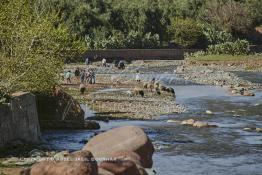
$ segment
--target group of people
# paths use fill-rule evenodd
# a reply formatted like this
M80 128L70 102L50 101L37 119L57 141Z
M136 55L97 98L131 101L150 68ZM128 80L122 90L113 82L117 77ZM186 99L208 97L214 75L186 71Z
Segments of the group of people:
M75 76L80 78L80 83L83 84L95 84L96 82L96 78L94 69L89 68L80 70L79 69L78 67L75 72Z
M73 83L72 82L72 78L75 77L76 81L79 81L80 78L80 83L87 84L95 84L96 80L95 77L95 73L94 69L89 68L85 69L76 68L75 73L74 71L74 76L71 71L72 70L68 70L65 74L66 83L69 84Z
M95 84L96 82L96 78L94 69L88 68L84 70L80 70L78 67L75 71L75 75L80 78L80 85L79 89L81 94L85 94L84 93L86 89L86 84Z

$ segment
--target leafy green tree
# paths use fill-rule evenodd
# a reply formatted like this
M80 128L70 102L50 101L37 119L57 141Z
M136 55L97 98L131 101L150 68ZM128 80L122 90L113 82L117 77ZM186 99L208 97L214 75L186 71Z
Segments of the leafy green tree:
M185 19L175 18L171 20L171 24L169 27L169 36L170 36L172 40L171 41L175 42L175 43L184 47L190 47L195 45L199 42L203 40L203 35L201 26L195 21L191 19Z
M46 14L40 1L22 0L7 0L2 2L0 9L0 91L4 94L9 94L17 90L36 92L49 92L57 83L60 77L59 75L65 59L72 57L84 50L85 46L82 42L76 39L75 36L69 34L68 28L63 25L55 25L58 19L53 13Z

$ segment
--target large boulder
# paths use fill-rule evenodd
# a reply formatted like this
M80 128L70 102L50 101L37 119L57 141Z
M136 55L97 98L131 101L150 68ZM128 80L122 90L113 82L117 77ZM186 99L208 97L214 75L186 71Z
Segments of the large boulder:
M30 171L30 175L98 175L98 169L96 161L95 161L93 156L91 152L85 151L78 151L73 153L72 153L65 157L65 160L61 161L62 160L56 161L44 161L39 163L32 166Z
M55 89L53 95L46 96L48 95L37 95L37 106L40 123L41 128L52 129L83 129L85 128L84 117L84 112L77 100L73 99L73 97L68 94L60 89Z
M151 168L153 163L152 159L153 151L154 153L154 148L150 140L143 130L137 127L133 126L126 126L124 127L116 128L103 133L98 135L94 137L87 143L83 149L83 150L87 150L92 152L95 158L109 158L113 156L117 153L115 152L124 151L130 151L135 153L139 155L142 166L147 168Z

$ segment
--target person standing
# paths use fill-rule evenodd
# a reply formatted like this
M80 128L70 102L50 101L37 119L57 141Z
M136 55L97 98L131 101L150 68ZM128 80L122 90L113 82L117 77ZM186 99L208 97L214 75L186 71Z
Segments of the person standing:
M80 69L77 67L74 73L75 74L75 78L77 84L78 83L80 74Z
M137 78L135 78L137 82L140 82L141 81L140 77L140 73L137 69L136 77Z
M106 67L106 59L104 57L102 60L102 67Z
M71 84L71 72L72 71L68 70L65 75L66 81L67 84Z
M85 65L89 65L89 58L87 57L85 61Z
M80 77L80 82L82 85L85 81L85 74L86 76L85 70L81 70Z
M95 84L96 82L96 78L95 71L93 69L90 71L91 83L91 84Z

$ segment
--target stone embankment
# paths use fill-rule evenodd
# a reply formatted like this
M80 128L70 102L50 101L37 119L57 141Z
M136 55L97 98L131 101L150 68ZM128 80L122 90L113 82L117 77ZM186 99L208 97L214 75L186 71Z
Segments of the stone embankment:
M9 147L19 145L26 143L30 143L35 144L39 143L41 134L39 125L38 116L36 105L35 95L29 93L23 92L19 92L12 95L12 97L9 104L0 104L0 147L4 147L8 146Z

